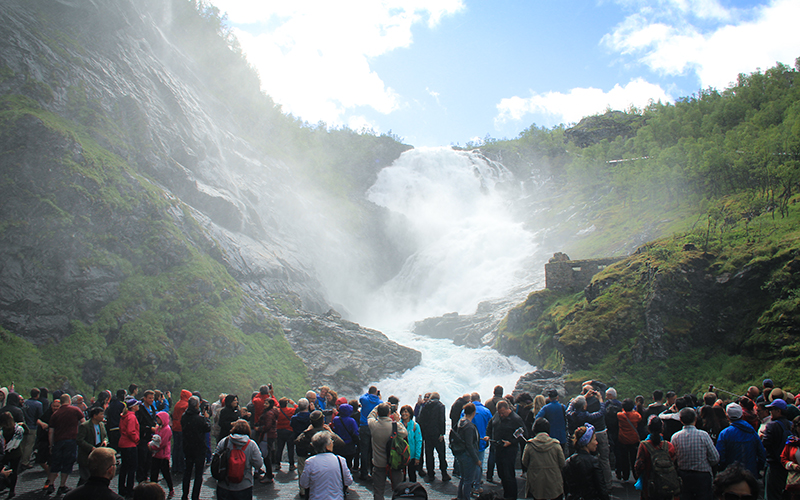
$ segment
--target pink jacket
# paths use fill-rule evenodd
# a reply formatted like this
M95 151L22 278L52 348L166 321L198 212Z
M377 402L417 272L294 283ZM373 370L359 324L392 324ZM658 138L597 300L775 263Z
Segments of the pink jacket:
M160 420L161 428L160 426L157 433L161 438L161 443L160 447L154 456L154 458L163 459L169 459L171 455L171 446L172 430L170 426L170 417L168 413L163 411L157 413L157 416Z

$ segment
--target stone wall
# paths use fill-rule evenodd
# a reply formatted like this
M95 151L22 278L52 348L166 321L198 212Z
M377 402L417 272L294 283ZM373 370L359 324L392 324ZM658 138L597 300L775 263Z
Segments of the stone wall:
M587 259L583 260L570 260L566 254L560 253L556 253L545 266L546 284L546 289L559 290L565 290L578 291L583 289L590 283L593 276L606 267L622 259L622 258Z

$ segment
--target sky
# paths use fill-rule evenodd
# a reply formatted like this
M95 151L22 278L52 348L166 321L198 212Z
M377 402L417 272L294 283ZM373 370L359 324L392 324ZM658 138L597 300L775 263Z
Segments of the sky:
M722 90L734 82L739 74L769 69L779 62L794 68L800 49L797 22L800 18L800 0L597 0L593 1L511 0L492 1L484 0L211 0L226 16L250 63L259 71L263 89L286 111L309 123L394 134L413 146L467 145L487 138L513 138L529 126L550 127L577 123L583 117L614 109L644 108L651 101L671 102L710 87Z

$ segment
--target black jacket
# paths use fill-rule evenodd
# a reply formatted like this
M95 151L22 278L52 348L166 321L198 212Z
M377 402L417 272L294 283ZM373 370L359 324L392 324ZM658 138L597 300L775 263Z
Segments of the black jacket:
M419 425L424 439L437 439L445 434L445 406L437 399L432 399L423 406L417 419Z
M598 458L590 454L585 450L580 450L567 459L564 476L565 486L570 497L575 499L590 500L609 500L603 472Z
M525 424L519 415L512 411L506 418L501 418L500 414L496 413L489 421L486 428L486 434L491 439L497 441L508 441L513 444L519 442L514 436L514 432L521 427L524 431L524 438L527 439L529 431L525 429Z
M210 432L210 425L207 419L199 413L199 409L188 408L181 418L181 423L183 435L183 449L187 460L193 460L201 457L205 457L207 449L205 442L205 433Z
M124 500L122 496L113 491L109 488L110 480L103 477L92 476L81 486L79 486L67 493L62 500Z

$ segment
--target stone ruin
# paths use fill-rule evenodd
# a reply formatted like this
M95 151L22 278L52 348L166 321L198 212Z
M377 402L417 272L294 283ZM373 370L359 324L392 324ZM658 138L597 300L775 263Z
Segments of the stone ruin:
M622 257L594 259L571 260L567 254L557 252L545 265L546 288L552 290L571 291L576 292L584 289L591 281L592 277L607 266L622 260Z

